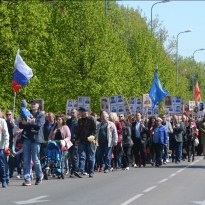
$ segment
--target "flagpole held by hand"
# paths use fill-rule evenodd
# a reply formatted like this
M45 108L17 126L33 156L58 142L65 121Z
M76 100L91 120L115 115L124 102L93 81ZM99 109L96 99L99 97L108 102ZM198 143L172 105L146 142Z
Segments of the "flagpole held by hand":
M14 117L15 108L16 98L16 92L14 92L14 100L13 109L12 114L13 112L13 119Z

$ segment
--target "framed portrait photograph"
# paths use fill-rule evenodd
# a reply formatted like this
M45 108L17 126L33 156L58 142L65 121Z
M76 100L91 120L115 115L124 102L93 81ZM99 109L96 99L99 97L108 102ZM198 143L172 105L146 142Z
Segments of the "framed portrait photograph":
M102 97L100 100L100 109L101 111L105 111L109 113L110 111L110 107L109 98L107 97Z
M117 113L118 112L118 108L117 105L111 105L110 107L110 111L113 112Z
M181 106L180 104L175 104L174 112L177 113L182 113Z
M150 94L143 94L143 107L152 107L152 103L150 98L149 95Z
M117 96L111 96L110 99L110 105L114 105L117 104Z
M82 96L78 96L78 107L82 107L84 104L84 97Z
M141 113L141 106L136 106L135 113Z
M164 106L167 107L172 107L172 96L170 95L166 96L165 95L164 102Z
M173 104L172 107L169 108L169 113L172 114L175 112L175 108Z
M86 97L88 96L84 97L84 105L90 105L90 97Z
M203 111L205 108L204 102L199 102L197 103L198 105L198 109L199 111Z
M147 114L148 116L152 116L153 115L152 108L150 107L148 107Z
M182 99L181 96L175 96L175 104L181 104L182 103Z
M73 100L73 108L77 109L78 107L78 101L77 100Z
M118 109L117 113L120 114L124 114L124 105L118 105L118 107L117 105Z
M141 106L142 102L142 98L135 98L136 104L136 106Z
M135 105L135 97L130 97L130 105Z
M73 108L73 100L67 100L67 107L72 108Z
M154 116L158 116L159 112L158 114L159 110L157 106L153 109L153 114Z
M196 105L195 101L189 101L188 105L189 109L189 111L193 111L195 106L196 106Z
M123 95L118 95L117 98L117 104L122 104L123 106L124 102L124 98Z

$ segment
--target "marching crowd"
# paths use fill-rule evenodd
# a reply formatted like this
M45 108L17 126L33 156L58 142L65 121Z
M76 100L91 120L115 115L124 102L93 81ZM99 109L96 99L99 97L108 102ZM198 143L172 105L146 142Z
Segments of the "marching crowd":
M79 110L72 109L70 117L65 119L63 114L54 115L52 112L39 111L39 104L35 101L31 101L31 112L27 110L25 101L21 101L22 107L20 111L21 115L19 119L14 120L12 116L12 110L7 110L5 114L0 108L0 178L3 189L8 186L10 178L14 176L14 171L18 171L15 177L24 179L23 186L32 186L33 174L35 170L35 185L39 185L42 181L44 175L42 167L45 160L47 142L55 140L60 142L62 153L62 162L61 167L65 174L70 174L70 177L82 177L87 174L92 179L95 171L100 172L108 173L114 169L118 169L129 170L131 166L136 167L146 167L147 164L158 167L171 161L177 164L183 160L194 161L196 147L200 141L203 146L203 152L205 152L205 117L198 117L194 118L186 115L178 116L177 115L169 116L163 115L159 117L152 116L147 119L139 113L125 117L123 114L109 113L101 111L99 116L94 113L88 113L86 109L80 106Z

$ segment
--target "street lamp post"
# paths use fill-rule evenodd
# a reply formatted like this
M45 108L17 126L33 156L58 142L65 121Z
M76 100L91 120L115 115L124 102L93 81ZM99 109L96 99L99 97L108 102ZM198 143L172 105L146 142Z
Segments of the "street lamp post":
M178 43L179 35L183 33L187 33L193 31L191 30L188 30L181 32L177 34L176 50L176 84L178 87Z
M105 14L107 14L108 10L108 8L109 0L105 0Z
M192 82L193 96L193 101L194 99L194 77L195 75L194 70L193 68L192 75ZM205 48L200 48L202 49L198 49L193 52L193 57L192 55L193 58L194 63L195 61L195 54L196 52L205 50Z
M153 32L153 28L152 23L153 19L152 21L153 17L152 18L153 11L153 7L157 4L170 2L170 0L162 0L164 1L160 1L153 4L151 8L151 34Z

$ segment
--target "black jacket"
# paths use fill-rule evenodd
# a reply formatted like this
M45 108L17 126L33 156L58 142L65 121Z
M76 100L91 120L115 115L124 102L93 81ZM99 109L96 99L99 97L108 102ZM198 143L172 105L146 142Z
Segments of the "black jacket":
M131 127L130 126L127 126L123 127L123 134L122 132L123 139L123 143L122 143L124 147L131 147L133 144L133 142L131 138Z
M88 141L87 138L92 135L96 136L96 128L97 128L95 119L92 117L87 117L83 118L80 118L78 121L76 129L76 140L78 140L82 142L86 142Z
M19 128L22 129L26 130L27 133L29 133L29 139L33 142L39 143L43 143L44 142L43 127L45 123L45 117L43 113L41 112L35 112L37 113L33 114L34 118L36 118L35 122L33 123L29 123L29 122L25 125L24 125L21 123L19 123Z

